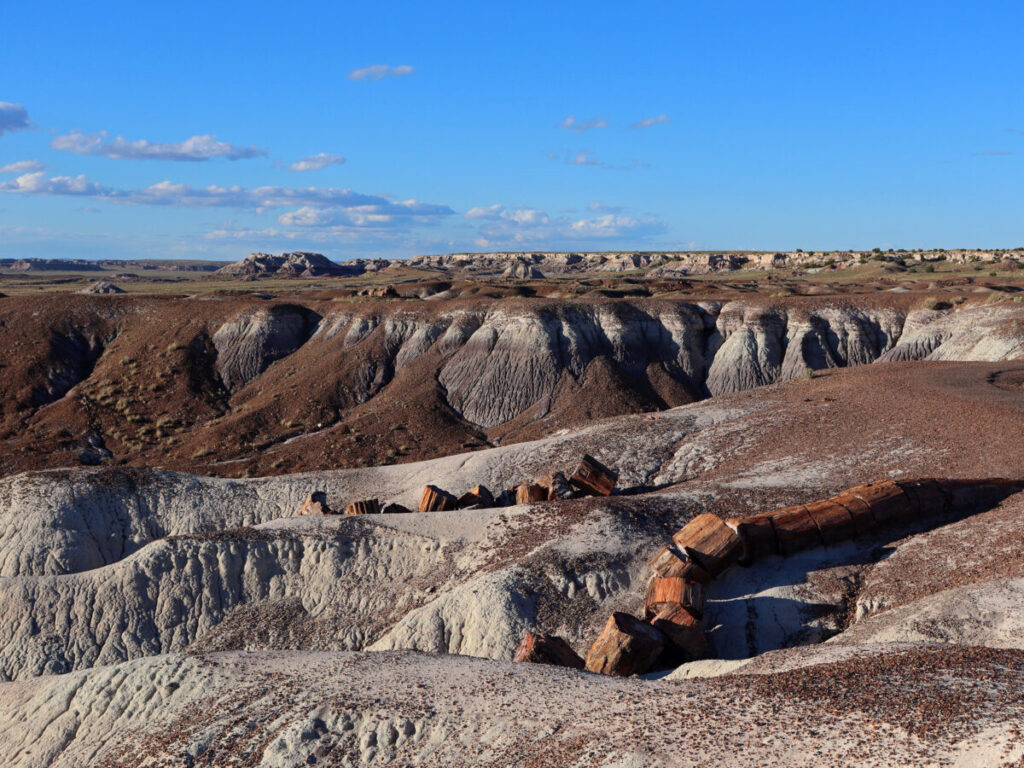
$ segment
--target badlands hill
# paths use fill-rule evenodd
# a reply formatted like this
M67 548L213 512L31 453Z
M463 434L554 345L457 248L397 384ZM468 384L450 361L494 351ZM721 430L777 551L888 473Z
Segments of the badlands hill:
M376 273L262 294L219 290L178 295L14 295L0 298L0 417L0 764L16 766L262 765L623 766L1015 765L1024 760L1024 566L1019 555L1024 542L1024 310L1014 278L959 274L897 281L876 271L843 283L800 277L685 282L557 279L441 278L427 274L389 282ZM938 501L919 494L899 519L835 539L815 519L805 547L734 564L707 584L702 623L708 650L628 678L512 660L526 633L557 635L584 656L614 611L643 617L651 560L680 529L702 514L734 518L808 504L862 484L918 478L974 490ZM299 514L313 493L329 511L369 498L415 510L428 484L460 497L482 483L494 492L574 467L585 453L618 474L614 495L513 503L509 496L474 508L358 514ZM955 484L976 478L1007 478L1003 484Z

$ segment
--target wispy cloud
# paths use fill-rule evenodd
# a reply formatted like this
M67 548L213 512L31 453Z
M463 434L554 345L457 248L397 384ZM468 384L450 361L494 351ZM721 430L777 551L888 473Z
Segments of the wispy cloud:
M251 188L236 186L215 186L197 187L165 181L139 189L119 189L92 182L85 175L48 177L42 172L23 174L12 181L0 182L0 193L40 196L63 196L87 198L111 203L191 208L231 207L258 211L297 206L296 210L280 215L279 222L288 226L305 227L348 227L363 228L405 226L411 223L428 223L455 213L448 205L423 202L415 199L394 200L382 195L371 195L338 188L268 186Z
M574 115L570 115L561 122L560 129L577 133L583 133L589 130L606 128L608 124L603 118L593 117L579 122Z
M214 135L195 135L181 142L167 143L156 143L143 139L131 141L121 136L110 137L107 131L89 134L74 131L68 134L54 138L51 143L52 148L77 154L101 156L120 159L155 160L195 162L221 158L232 160L248 159L266 156L267 151L254 146L245 147L217 140Z
M649 168L650 164L639 160L632 160L626 164L615 164L602 161L588 149L582 149L577 151L550 152L546 154L551 161L568 165L597 167L615 170L629 170L637 168Z
M414 67L406 65L394 66L379 64L365 67L353 70L348 74L348 79L356 81L373 82L388 78L407 76L413 74L415 71Z
M632 128L640 130L659 125L667 124L671 121L668 115L660 114L656 116L644 118L632 124Z
M346 160L343 156L326 153L318 153L305 157L301 158L287 166L288 170L295 172L303 172L319 170L332 165L337 165L344 164Z
M7 102L0 102L0 135L13 131L27 129L32 125L29 119L27 111L24 106Z
M587 217L551 216L542 210L523 206L510 208L499 204L471 208L465 215L466 219L478 223L478 235L474 243L479 247L548 247L562 243L582 243L639 237L660 233L666 228L662 222L651 218L643 219L611 213Z
M0 167L0 174L22 174L40 171L47 167L45 164L36 160L22 160L9 163Z
M620 206L613 206L607 205L599 201L594 201L587 205L587 210L593 213L606 214L610 213L614 214L622 212L623 208Z

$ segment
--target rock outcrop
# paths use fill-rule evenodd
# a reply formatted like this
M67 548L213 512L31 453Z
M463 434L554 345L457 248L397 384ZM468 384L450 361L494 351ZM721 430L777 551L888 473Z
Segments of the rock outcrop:
M308 340L317 327L321 316L303 307L288 305L277 305L268 309L245 312L220 327L213 336L213 343L217 351L217 370L226 388L233 389L260 375L274 361L291 354Z
M106 281L96 281L86 288L76 292L83 295L104 295L123 294L126 292L113 283Z
M250 276L267 275L306 277L331 276L362 273L354 268L341 265L331 261L321 254L304 252L295 252L276 255L261 253L254 253L239 261L220 268L217 274Z

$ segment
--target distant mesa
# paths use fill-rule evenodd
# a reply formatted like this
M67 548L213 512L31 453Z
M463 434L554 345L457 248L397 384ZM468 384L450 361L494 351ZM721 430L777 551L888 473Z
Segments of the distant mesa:
M25 272L30 271L102 271L102 267L99 263L95 262L76 259L72 260L49 258L28 258L15 260L4 260L0 265L8 268L13 271Z
M98 281L93 283L88 287L77 292L78 294L89 295L103 295L124 294L125 291L109 281Z
M271 275L303 277L346 276L359 275L387 267L391 263L384 260L372 260L358 259L339 265L319 253L305 252L293 252L277 255L262 253L253 253L239 261L218 269L218 274L251 276Z

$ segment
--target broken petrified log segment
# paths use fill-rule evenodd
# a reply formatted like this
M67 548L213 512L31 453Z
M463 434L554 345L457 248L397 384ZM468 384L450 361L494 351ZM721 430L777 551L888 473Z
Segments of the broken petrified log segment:
M478 507L490 507L494 505L494 498L490 491L484 485L478 485L468 491L459 498L457 504L459 508Z
M744 548L743 540L722 520L712 513L703 513L695 518L673 536L673 541L676 546L699 564L713 576L717 576L742 557Z
M533 633L527 633L517 648L514 658L514 662L527 662L553 665L580 669L584 669L584 661L569 645L562 637Z
M562 472L555 472L537 481L539 485L546 489L548 500L566 499L571 498L576 494Z
M776 535L780 554L784 556L790 556L800 551L824 545L817 526L805 507L801 505L780 510L772 514L772 522Z
M526 504L546 500L547 496L547 491L539 485L530 483L524 483L516 487L516 504Z
M805 505L807 511L817 526L822 540L825 545L833 546L854 537L857 533L852 515L844 506L834 499L830 498Z
M619 474L608 468L589 455L585 454L575 472L569 479L569 484L585 495L598 495L607 496L612 494Z
M394 503L387 503L380 512L383 514L411 513L411 510L400 504Z
M665 658L668 663L679 663L703 658L707 652L707 641L699 618L684 607L669 605L658 612L651 621L652 625L664 634L673 650L683 657Z
M504 489L495 500L495 506L501 507L510 506L516 503L516 489Z
M676 605L689 609L698 617L703 616L705 603L705 592L702 584L675 577L661 577L655 576L649 581L645 604L645 618L650 619L667 606Z
M908 497L912 506L916 509L916 516L920 519L929 520L944 516L948 510L949 506L945 495L937 482L932 479L900 481L896 482Z
M348 505L345 510L345 515L353 515L376 514L380 512L380 507L379 500L375 498L373 499L365 500L354 502Z
M321 491L315 491L306 499L303 505L298 512L298 515L318 515L331 514L331 510L327 504L325 492Z
M443 490L431 485L427 485L423 490L419 505L419 512L425 512L442 511L455 509L457 502L455 497Z
M661 631L628 614L615 612L609 618L602 631L587 653L585 667L589 672L625 676L644 673L650 669L666 646L666 639Z
M712 575L684 552L674 546L663 547L648 564L659 577L676 577L707 584L713 579Z
M890 481L882 481L858 486L848 489L847 493L861 499L869 505L875 522L880 525L889 525L909 522L915 517L917 511L908 496L896 482Z
M865 501L854 495L844 492L833 499L841 504L850 512L853 523L854 535L862 535L874 531L877 527L874 517L871 513L871 508Z
M759 514L726 520L726 524L744 541L744 550L741 557L738 561L741 565L749 565L755 560L762 557L778 554L778 545L776 535L770 514Z

